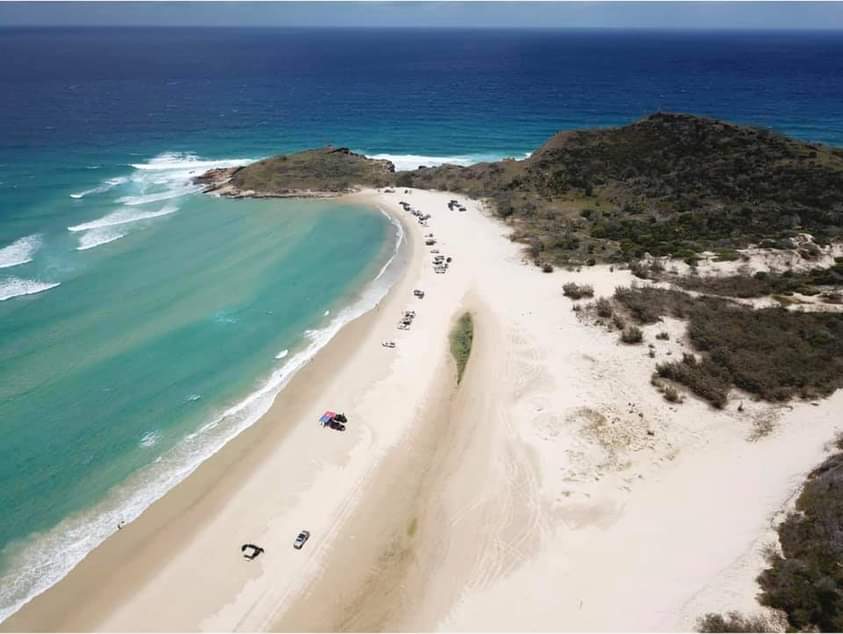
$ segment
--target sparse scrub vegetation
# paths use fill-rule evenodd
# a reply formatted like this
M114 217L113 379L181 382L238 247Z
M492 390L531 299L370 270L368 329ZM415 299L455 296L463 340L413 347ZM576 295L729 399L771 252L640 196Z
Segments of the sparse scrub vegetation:
M682 360L660 364L657 369L659 375L684 385L716 407L724 407L730 388L737 387L769 401L785 401L795 397L810 398L827 396L843 384L843 315L836 313L791 312L783 308L754 309L717 298L701 297L696 299L682 292L651 287L616 289L615 298L638 323L653 323L666 315L688 319L688 336L695 349L703 354L702 359L686 354Z
M781 610L786 614L790 631L843 632L843 452L830 457L810 474L792 512L778 528L782 553L771 552L768 556L769 568L759 576L758 581L762 589L760 600L762 604ZM838 440L838 450L843 448Z
M720 277L674 277L670 281L687 290L713 295L743 298L753 298L774 295L787 295L795 293L814 295L819 293L818 286L843 286L843 264L836 263L830 267L814 269L803 273L788 271L782 273L758 272L753 275L739 275Z
M596 300L595 305L596 314L602 318L612 318L614 310L611 301L605 297L601 297Z
M579 285L573 282L568 282L563 287L563 294L571 299L576 300L586 297L593 297L594 293L593 287L589 285Z
M745 616L733 610L725 615L709 613L697 620L697 631L705 633L755 633L778 632L783 631L782 626L774 620L763 615Z
M698 395L719 409L725 406L731 384L727 373L720 367L708 359L699 360L693 355L685 354L681 361L667 362L657 365L657 372L659 376L685 385Z
M687 318L688 312L694 301L692 297L680 291L671 290L648 286L636 288L620 287L615 289L614 297L630 314L636 321L646 324L657 323L663 316L667 315L678 318Z
M643 331L638 327L633 325L623 328L620 337L621 341L626 344L637 344L643 342Z
M681 397L679 391L675 387L671 386L666 386L663 391L663 395L666 400L673 403L681 402Z

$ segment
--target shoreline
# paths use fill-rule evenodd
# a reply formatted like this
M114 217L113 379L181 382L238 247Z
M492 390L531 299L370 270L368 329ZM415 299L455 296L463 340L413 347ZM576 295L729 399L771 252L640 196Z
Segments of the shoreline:
M136 518L91 551L61 579L33 598L0 624L0 631L59 629L72 612L83 602L82 598L101 588L100 568L113 562L137 558L133 553L148 546L167 531L167 526L179 521L179 516L199 504L212 502L212 509L223 508L225 495L234 495L237 486L227 481L234 467L242 479L246 470L236 466L247 455L251 463L259 463L267 458L272 446L283 441L295 423L289 419L284 426L273 426L268 419L275 409L289 408L287 420L302 406L286 392L314 393L320 384L330 382L330 371L321 366L332 366L353 347L353 342L367 333L411 271L414 262L412 229L398 213L387 212L365 192L356 192L343 198L370 208L372 212L385 214L392 225L400 227L400 241L374 278L365 284L356 297L344 310L352 309L390 268L397 265L396 278L373 307L344 323L327 343L293 373L276 395L270 408L254 423L240 431L173 487L153 502ZM77 630L93 628L97 618L80 613ZM179 551L176 543L155 550L167 558ZM129 593L110 591L109 602L118 601ZM141 573L133 581L141 583L150 575Z
M598 297L636 280L631 272L603 265L545 274L526 264L521 246L508 240L508 227L488 216L481 203L445 192L410 190L410 194L365 192L348 198L367 201L399 218L412 251L402 277L375 309L347 325L290 383L260 422L241 434L123 533L0 629L85 630L409 631L529 629L542 631L689 630L705 611L762 611L754 597L771 521L801 487L805 474L822 461L837 430L843 390L817 403L795 402L783 406L751 401L717 410L689 394L681 405L668 402L648 384L655 364L689 350L685 323L672 319L642 329L653 348L623 345L614 334L580 320L561 288L565 282L590 284ZM457 387L446 336L462 310L472 311L477 333L462 383ZM350 426L342 433L319 429L316 420L324 408L347 412ZM421 237L433 232L436 250L454 258L446 274L435 275ZM396 205L402 198L432 218L424 229ZM237 547L246 541L267 548L257 561L245 562ZM397 331L395 321L409 307L419 312L409 332ZM313 533L302 551L292 550L292 540L302 528ZM118 568L121 576L104 588L102 571ZM460 199L468 212L446 211L450 198ZM766 437L752 437L760 420L770 425ZM385 350L379 342L395 337L397 348ZM412 288L424 288L425 299L413 299Z

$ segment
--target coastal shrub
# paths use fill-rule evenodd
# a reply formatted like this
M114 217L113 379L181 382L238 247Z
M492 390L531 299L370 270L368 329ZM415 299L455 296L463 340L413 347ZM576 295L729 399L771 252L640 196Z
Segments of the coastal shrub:
M466 311L458 320L454 326L450 334L450 349L457 367L457 384L461 382L471 351L473 342L474 328L473 320L471 314Z
M667 401L675 403L681 401L681 397L679 391L675 387L671 386L666 386L663 393L664 397Z
M689 115L658 113L624 127L563 133L550 139L527 158L466 166L444 165L394 176L423 188L455 191L492 201L494 210L515 228L525 244L537 238L549 246L543 257L557 264L595 252L605 261L637 261L648 253L654 257L671 256L695 262L699 250L715 250L720 260L733 258L735 249L764 241L787 248L796 226L823 242L841 235L840 215L843 209L843 154L751 128Z
M627 326L622 330L620 338L623 343L628 344L635 344L643 342L643 333L641 329L636 326Z
M615 300L622 304L636 321L647 324L659 321L661 317L667 315L679 318L686 318L694 299L685 293L669 289L665 289L649 286L636 288L620 287L616 288L614 295Z
M734 385L769 401L784 401L796 396L807 398L828 395L843 384L843 315L835 313L793 312L780 307L755 310L721 301L701 300L694 302L687 333L695 348L706 353L709 360L727 373Z
M814 398L828 395L843 385L843 314L835 313L789 311L783 308L754 309L722 299L705 297L694 298L678 291L645 287L616 289L615 298L638 323L652 323L667 314L688 319L688 336L695 349L703 353L702 360L687 354L682 360L659 365L659 375L685 385L716 407L724 407L730 387L737 387L769 401L785 401L795 397Z
M763 615L745 616L734 610L725 615L709 613L697 619L697 631L705 633L761 633L782 631L781 625L774 620Z
M613 314L613 308L612 304L610 300L604 297L601 297L596 300L595 305L596 312L599 317L604 318L611 318Z
M668 333L664 331L660 331L656 336L656 339L661 340L669 340L670 338Z
M827 268L817 268L801 273L790 271L775 273L760 271L751 276L741 275L718 277L701 277L693 276L672 278L671 282L687 290L713 295L744 298L753 298L779 294L800 293L806 295L814 295L820 292L817 286L843 286L843 265L837 263Z
M719 409L725 406L731 384L731 377L724 369L708 359L699 360L693 355L686 353L681 361L666 362L657 365L657 372L659 376L682 384L690 388L693 392Z
M649 267L645 264L641 262L634 262L630 264L630 272L636 277L643 279L649 279L650 275L649 271Z
M586 297L593 297L594 293L593 287L589 285L579 285L573 282L568 282L563 287L563 294L571 299L576 300Z
M550 263L547 262L543 263L541 268L544 273L552 273L554 269L553 265Z
M788 626L795 631L843 632L843 453L836 453L827 459L809 475L796 503L796 507L778 527L781 554L771 553L768 557L769 567L757 578L762 590L760 597L761 604L781 610L787 615Z

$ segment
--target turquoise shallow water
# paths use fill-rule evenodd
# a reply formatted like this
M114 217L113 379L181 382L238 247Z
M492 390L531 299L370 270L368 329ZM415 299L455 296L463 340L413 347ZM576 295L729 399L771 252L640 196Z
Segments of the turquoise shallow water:
M327 201L225 200L190 191L189 173L208 167L190 156L164 155L102 181L98 188L67 193L57 203L68 208L64 226L45 222L23 247L5 257L30 255L33 261L5 268L17 279L59 286L30 287L36 293L0 300L0 414L5 439L0 447L0 571L0 606L11 606L54 579L123 521L127 521L265 410L280 386L344 322L371 303L387 284L370 285L394 253L397 227L376 210Z

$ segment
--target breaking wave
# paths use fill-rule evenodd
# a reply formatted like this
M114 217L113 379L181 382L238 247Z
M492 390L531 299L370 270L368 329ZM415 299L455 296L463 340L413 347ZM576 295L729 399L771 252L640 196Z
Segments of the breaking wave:
M94 248L112 242L126 236L126 233L118 229L111 227L100 227L84 232L79 238L79 243L75 250L82 251Z
M7 268L31 262L34 255L42 245L41 234L34 234L19 239L3 248L0 248L0 268Z
M123 225L167 215L177 212L179 207L173 206L166 206L158 210L149 211L122 210L108 214L96 220L81 224L67 227L67 231L74 232L88 231L90 230Z
M431 156L425 155L381 153L366 155L370 158L391 161L397 171L413 170L423 166L432 167L447 164L462 166L467 166L479 163L497 161L507 158L523 159L529 157L530 153L514 156L502 154L478 154L447 156Z
M156 431L148 432L144 434L139 443L140 446L144 448L149 448L153 447L157 444L160 439L160 433Z
M0 281L0 301L4 301L16 297L35 294L54 288L61 284L57 282L43 282L32 280L28 280L14 277L10 277Z
M250 159L204 160L194 154L164 153L142 163L130 164L134 171L129 175L107 180L97 187L70 196L79 199L91 194L104 193L118 186L122 195L115 200L123 207L97 219L67 227L70 232L83 232L79 239L77 251L83 251L112 242L126 236L132 223L148 220L171 214L179 210L175 204L169 204L157 210L150 210L144 206L182 197L200 191L200 187L193 184L192 179L210 169L243 165L249 163Z
M70 194L70 197L76 199L80 199L92 194L97 194L104 193L117 186L127 183L129 179L126 177L110 178L100 185L94 188L77 193Z

